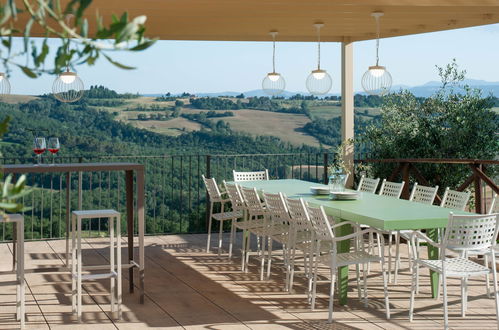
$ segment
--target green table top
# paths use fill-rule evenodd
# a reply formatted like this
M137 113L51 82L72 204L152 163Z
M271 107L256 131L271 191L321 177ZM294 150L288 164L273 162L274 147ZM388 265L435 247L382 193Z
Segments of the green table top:
M327 195L318 196L314 195L310 192L310 187L315 186L326 186L316 183L292 179L279 180L239 182L240 186L251 188L255 187L257 190L272 193L283 192L287 197L294 198L302 198L309 203L317 206L322 205L328 215L342 219L352 221L385 230L423 229L436 228L442 228L446 226L449 214L451 211L457 214L471 214L468 212L454 210L432 205L427 205L402 199L393 198L370 193L361 193L359 200L347 201L331 201Z

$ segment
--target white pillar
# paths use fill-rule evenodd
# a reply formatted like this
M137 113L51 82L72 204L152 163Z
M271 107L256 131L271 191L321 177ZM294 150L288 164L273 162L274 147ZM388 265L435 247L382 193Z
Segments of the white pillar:
M353 42L350 40L345 38L341 45L341 56L342 60L341 73L342 78L341 81L342 117L341 131L342 135L342 142L354 138L354 102L353 79ZM345 161L348 165L351 174L347 182L347 187L351 187L353 183L353 171L354 149L353 144L344 149L344 157Z

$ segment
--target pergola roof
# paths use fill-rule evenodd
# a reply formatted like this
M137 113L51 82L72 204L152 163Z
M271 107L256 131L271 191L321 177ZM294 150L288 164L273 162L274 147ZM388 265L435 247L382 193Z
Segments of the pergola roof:
M279 41L316 41L315 29L311 25L319 20L326 24L321 33L323 41L355 41L375 38L375 21L370 15L373 11L381 11L385 14L381 21L381 37L390 37L499 23L499 0L493 0L94 0L88 13L91 26L95 21L93 17L96 8L108 23L111 15L128 11L131 17L142 15L147 15L147 35L166 40L207 40L246 41L269 41L269 30L279 30Z

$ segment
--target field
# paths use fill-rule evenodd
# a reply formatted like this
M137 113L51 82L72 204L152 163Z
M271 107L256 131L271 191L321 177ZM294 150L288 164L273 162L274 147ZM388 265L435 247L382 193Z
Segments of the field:
M313 118L317 118L326 119L326 120L341 116L341 106L333 105L331 106L312 106L310 109ZM366 114L369 116L376 115L380 115L380 108L363 108L355 107L355 114Z

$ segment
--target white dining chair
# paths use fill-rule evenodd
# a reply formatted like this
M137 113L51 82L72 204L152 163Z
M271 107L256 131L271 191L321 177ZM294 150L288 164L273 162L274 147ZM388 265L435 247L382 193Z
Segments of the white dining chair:
M268 170L266 169L262 171L240 172L233 170L233 181L236 182L252 181L265 180L269 180L269 177Z
M445 190L440 206L451 209L460 210L465 210L469 200L471 192L463 192L452 190L448 187Z
M376 192L380 179L379 178L375 179L369 178L362 175L357 188L357 191L363 192L374 193Z
M249 257L253 255L260 259L260 277L263 281L265 258L265 241L266 227L268 227L268 213L264 205L261 200L256 188L249 189L251 188L238 187L243 200L246 214L244 221L236 222L234 225L239 229L243 229L242 260L242 270L247 273L248 267ZM251 234L256 235L257 245L257 252L251 252Z
M225 211L226 205L230 201L230 198L223 198L215 179L213 178L207 178L202 174L202 178L208 193L210 206L209 209L208 234L206 252L210 253L212 219L213 219L219 222L218 249L218 255L220 256L222 248L223 228L223 223L226 221L230 221L233 223L237 218L242 218L243 214L241 210L235 209L237 210ZM233 242L233 230L231 225L230 233L231 235L229 245L228 259L232 258ZM220 203L220 212L213 213L215 203Z
M333 303L335 288L335 280L337 269L344 266L356 265L357 273L357 283L359 283L359 265L363 265L364 270L367 263L374 262L381 262L385 301L386 318L390 319L390 311L387 284L387 278L384 263L384 254L383 249L379 249L381 255L376 255L365 252L361 243L364 234L374 233L375 234L380 234L378 231L372 228L361 230L357 223L346 221L342 221L335 225L331 225L322 205L321 208L307 207L308 216L314 230L314 237L316 242L314 248L315 258L312 285L312 308L315 308L315 303L318 269L319 262L329 268L330 274L329 309L328 323L333 323ZM355 229L354 233L344 236L336 236L333 232L343 225L352 225ZM351 240L354 242L353 247L350 251L342 253L338 253L337 248L337 243L347 240ZM363 272L364 292L364 302L367 308L367 279L366 272ZM333 249L328 253L322 254L320 245L326 241ZM379 244L384 242L382 235L379 235L380 239Z
M494 292L496 303L496 316L499 324L499 297L495 264L495 250L498 227L499 214L483 215L454 215L451 211L442 243L437 243L419 231L415 231L411 234L412 262L413 267L412 278L409 317L410 321L413 321L414 300L416 292L417 268L422 266L440 274L443 293L444 328L448 330L447 285L447 277L461 278L461 316L465 317L467 306L467 282L468 278L493 274ZM467 258L467 252L477 249L489 250L493 267L477 263ZM422 241L439 249L440 253L439 259L434 260L419 258L421 254L417 251L419 247L416 240ZM445 252L448 249L461 252L458 257L448 257Z
M491 202L487 213L490 214L495 213L499 213L499 203L497 202L498 196L498 195L494 193L493 197L491 200Z

